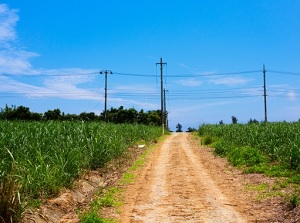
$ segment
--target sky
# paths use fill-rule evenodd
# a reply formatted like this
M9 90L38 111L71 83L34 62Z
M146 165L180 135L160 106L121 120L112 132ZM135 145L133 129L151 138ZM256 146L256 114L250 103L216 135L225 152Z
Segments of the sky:
M300 0L159 0L144 1L132 0L125 1L81 0L72 1L46 0L3 0L0 4L0 108L13 105L29 107L31 111L41 113L58 108L63 112L73 114L84 112L94 112L99 115L104 109L104 99L105 77L100 71L110 70L113 74L107 74L107 108L122 106L144 111L161 109L161 68L159 63L162 57L163 64L163 88L166 92L166 109L168 113L169 128L174 131L179 122L185 131L188 127L197 128L204 123L218 124L221 120L225 123L231 123L231 117L235 116L239 123L246 123L251 119L264 121L263 65L265 63L267 112L268 121L297 121L300 117L300 12Z

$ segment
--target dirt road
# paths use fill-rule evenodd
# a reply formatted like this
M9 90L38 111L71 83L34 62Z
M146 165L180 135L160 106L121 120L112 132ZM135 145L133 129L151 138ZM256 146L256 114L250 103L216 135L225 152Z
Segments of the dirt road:
M214 162L216 158L210 153L203 153L190 134L184 133L173 133L150 155L144 167L140 170L134 183L128 186L125 193L125 201L121 211L120 222L127 223L135 223L139 222L152 223L177 223L185 222L189 223L200 222L230 222L234 223L245 222L272 222L268 216L274 214L271 210L260 209L259 205L252 200L251 193L246 193L243 183L239 183L241 179L236 179L232 172L226 170L226 166L220 166L220 161Z

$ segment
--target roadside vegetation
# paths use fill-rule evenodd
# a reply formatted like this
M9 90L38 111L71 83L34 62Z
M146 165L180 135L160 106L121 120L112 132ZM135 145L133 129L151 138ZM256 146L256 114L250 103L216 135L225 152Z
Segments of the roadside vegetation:
M231 164L242 168L245 173L262 173L272 177L280 177L284 179L284 181L280 183L280 187L287 187L288 185L295 188L288 196L287 200L291 207L297 207L300 203L300 195L299 191L300 179L300 122L296 122L290 123L286 122L266 123L250 122L247 124L226 124L212 125L208 124L202 125L199 129L199 133L202 139L201 142L205 145L211 145L214 149L215 154L226 157Z
M18 221L24 208L29 207L37 207L41 204L41 200L45 198L53 197L63 188L72 186L72 182L85 171L101 167L107 162L121 155L130 147L136 144L136 142L141 140L147 143L154 141L161 135L161 129L155 126L151 126L134 124L111 124L103 122L65 121L8 121L2 120L0 123L0 132L1 136L0 147L0 222L5 223ZM109 201L109 196L106 200L101 201L101 205L107 205ZM89 222L88 218L84 222Z

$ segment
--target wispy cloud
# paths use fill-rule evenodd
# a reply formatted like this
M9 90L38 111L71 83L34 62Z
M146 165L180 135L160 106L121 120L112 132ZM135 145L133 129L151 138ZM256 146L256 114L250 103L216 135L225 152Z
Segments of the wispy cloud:
M18 75L39 74L39 71L38 71L34 69L29 61L31 58L39 56L37 53L29 52L24 51L15 49L8 49L0 51L0 74L9 74Z
M132 100L120 98L116 97L118 98L110 98L108 103L115 107L121 106L134 107L137 109L155 110L159 108L159 103L155 103L147 102L147 100Z
M0 76L0 83L1 89L0 87L0 92L8 94L19 94L26 97L30 95L31 94L50 94L55 93L49 89L48 89L41 87L35 86L28 84L19 82L8 77L2 76Z
M231 76L233 77L224 77L211 79L210 82L211 83L218 85L234 86L239 85L243 85L248 83L252 81L251 79L240 77L235 77Z
M157 93L159 92L157 88L152 85L138 85L134 84L136 85L122 85L114 86L114 90L110 92L115 93L147 93L151 94L153 93Z
M187 65L183 63L181 63L178 65L189 70L195 70L193 69Z
M269 85L267 88L267 94L273 97L282 97L287 99L288 100L293 101L297 100L297 91L289 86L290 85L284 84L286 85Z
M54 93L48 95L44 95L44 97L55 97L69 99L83 99L96 100L100 100L100 96L103 95L95 90L91 90L77 87L79 84L83 84L92 82L95 78L95 77L90 70L74 69L49 70L43 70L43 74L49 75L43 80L43 86ZM83 75L86 73L88 75Z
M79 88L78 89L77 84L81 83L85 83L89 80L84 81L82 80L79 81L71 78L63 77L65 78L57 77L51 77L45 78L42 86L37 86L20 82L9 77L0 76L0 87L1 85L0 92L5 94L13 96L18 95L23 97L34 98L49 98L56 97L54 98L73 99L82 99L97 100L101 100L102 96L101 93L91 90Z
M196 80L195 78L192 78L188 79L184 79L175 81L175 83L177 83L183 86L188 87L196 87L202 85L202 81Z
M5 4L0 4L0 74L12 74L16 75L35 74L39 73L33 69L30 63L30 59L34 57L39 56L37 53L29 52L16 48L14 43L17 39L16 25L19 19L17 14L19 10L11 9Z
M117 107L121 105L133 107L131 106L135 106L138 109L144 109L151 110L156 109L159 107L158 103L160 99L160 94L156 86L150 85L144 84L146 85L138 85L134 84L132 85L118 85L113 87L113 88L114 89L109 91L110 99L109 98L110 103L111 103Z
M289 100L294 101L297 99L297 95L295 91L291 90L287 92L288 101Z
M239 94L243 95L254 96L262 96L263 94L263 88L255 87L247 87L249 88L240 89L238 90Z
M95 91L78 87L79 84L83 84L91 82L95 79L95 75L81 75L87 73L91 73L95 70L73 68L61 69L38 69L33 67L30 61L32 59L39 56L39 54L34 52L30 52L20 49L16 43L18 38L16 30L16 25L19 20L18 10L9 8L6 4L0 4L0 92L13 95L18 94L23 97L40 98L54 97L68 99L80 99L101 100L98 93ZM31 78L39 78L42 80L39 82L34 79L31 84L25 83L19 78L29 75L37 75Z
M13 9L9 9L7 5L5 4L0 4L0 43L6 43L7 41L11 41L16 39L16 33L15 28L16 24L19 19L18 15L17 14L18 10Z

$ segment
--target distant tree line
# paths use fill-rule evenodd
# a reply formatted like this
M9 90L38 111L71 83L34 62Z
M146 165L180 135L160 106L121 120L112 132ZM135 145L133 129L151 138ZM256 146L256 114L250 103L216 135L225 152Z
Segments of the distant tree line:
M150 111L145 112L143 109L139 111L135 110L134 108L126 109L121 105L118 109L112 108L106 112L106 120L105 120L103 111L100 115L97 115L93 112L83 112L78 115L76 114L66 114L59 109L49 110L43 113L31 112L29 108L24 106L12 106L10 107L6 105L5 108L0 108L0 120L23 120L34 121L59 120L63 121L64 120L74 121L78 120L85 121L104 121L118 124L121 123L135 123L149 125L161 125L160 114L161 114L160 110L156 110Z
M250 118L250 121L249 119L248 124L256 124L261 123L255 119ZM231 118L232 120L232 124L238 124L238 120L236 116L232 116ZM224 123L223 120L220 120L219 123L221 125L225 124Z

